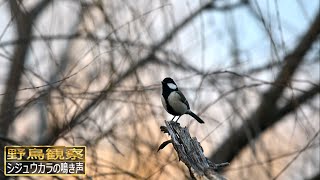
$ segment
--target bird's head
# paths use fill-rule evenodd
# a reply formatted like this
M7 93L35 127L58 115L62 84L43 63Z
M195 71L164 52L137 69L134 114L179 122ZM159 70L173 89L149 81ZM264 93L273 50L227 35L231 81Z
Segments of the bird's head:
M169 77L165 77L167 78L163 79L162 83L162 87L165 88L169 88L171 90L178 90L178 88L176 84L173 80L173 79Z

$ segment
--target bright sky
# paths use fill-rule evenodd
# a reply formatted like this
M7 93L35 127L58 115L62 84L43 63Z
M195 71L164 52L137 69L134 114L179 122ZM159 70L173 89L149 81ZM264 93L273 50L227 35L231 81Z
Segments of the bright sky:
M245 61L249 55L249 59L254 60L254 64L264 61L270 58L270 41L262 24L257 22L247 8L240 8L227 15L225 13L215 12L208 12L203 15L203 20L199 19L185 31L185 36L179 39L181 42L179 49L184 50L186 54L190 56L195 62L201 58L201 50L203 47L200 42L202 30L201 27L202 20L204 25L205 43L204 45L206 49L205 56L206 67L210 66L217 67L228 67L230 62L230 48L233 43L232 42L228 32L228 26L230 27L232 21L234 22L237 34L237 41L240 48L243 52L242 56ZM304 1L300 0L283 0L279 1L273 0L259 0L255 1L251 1L254 5L257 1L263 15L267 20L268 25L273 29L273 36L276 42L281 42L281 35L287 49L294 47L296 41L309 25L320 6L317 0ZM180 3L176 3L179 7L177 13L184 12L188 12L187 5ZM276 1L278 4L279 13L277 16L276 5ZM281 31L280 31L278 17L281 22ZM193 38L196 34L198 38ZM185 42L182 41L186 38ZM197 33L195 34L195 29Z

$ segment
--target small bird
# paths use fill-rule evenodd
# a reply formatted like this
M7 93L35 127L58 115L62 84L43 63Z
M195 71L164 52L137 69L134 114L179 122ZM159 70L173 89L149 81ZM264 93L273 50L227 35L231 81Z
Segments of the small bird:
M190 110L190 107L188 102L183 94L178 88L176 84L171 77L166 77L162 82L162 94L161 98L162 104L167 112L173 115L174 116L172 120L177 116L179 116L176 122L178 121L180 117L184 114L188 114L198 121L200 123L204 123L204 121L194 113Z

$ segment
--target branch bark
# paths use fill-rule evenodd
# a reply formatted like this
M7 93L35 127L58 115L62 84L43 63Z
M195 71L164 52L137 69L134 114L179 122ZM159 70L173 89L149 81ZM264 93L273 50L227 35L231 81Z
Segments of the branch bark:
M224 180L225 178L216 172L223 166L229 165L228 163L216 164L212 163L209 159L204 156L202 148L196 137L191 137L189 132L187 128L182 128L179 123L172 121L165 121L166 127L162 126L160 128L164 133L168 133L172 140L166 141L161 145L160 144L159 150L163 148L168 144L171 143L176 151L180 160L188 167L192 179L205 179L220 180Z

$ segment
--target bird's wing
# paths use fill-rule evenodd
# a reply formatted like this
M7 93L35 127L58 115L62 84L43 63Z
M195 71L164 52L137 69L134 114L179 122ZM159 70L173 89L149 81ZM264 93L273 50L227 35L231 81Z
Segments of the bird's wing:
M189 104L187 100L181 91L177 90L179 91L175 91L179 94L180 98L180 100L185 104L186 104L188 109L190 109Z

